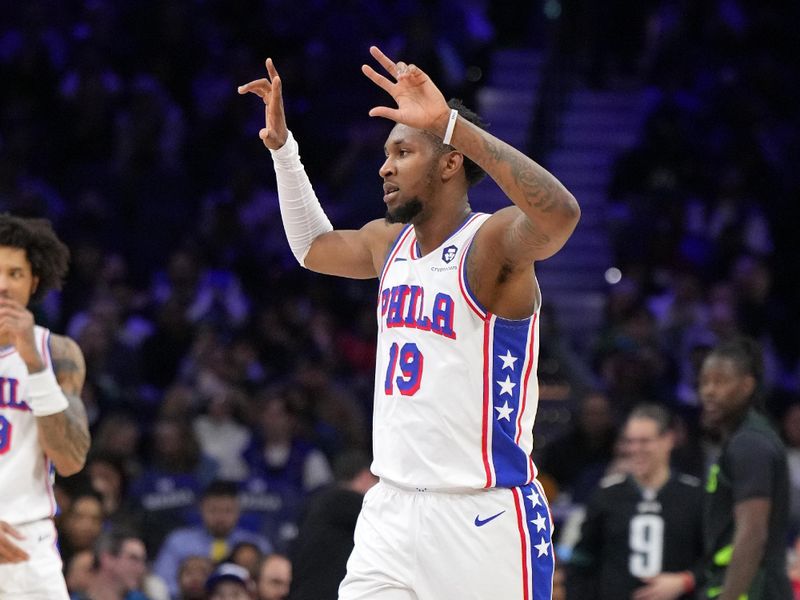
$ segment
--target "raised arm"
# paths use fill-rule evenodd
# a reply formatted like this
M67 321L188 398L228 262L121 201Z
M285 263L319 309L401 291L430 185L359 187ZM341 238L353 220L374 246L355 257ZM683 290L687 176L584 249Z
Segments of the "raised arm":
M574 230L580 215L580 209L574 197L554 176L534 161L509 145L464 119L456 119L449 144L479 165L491 176L519 210L505 210L497 213L488 229L493 231L490 237L503 237L492 244L494 254L514 263L525 262L547 258L560 249ZM377 85L389 93L397 103L397 108L377 107L370 110L370 115L384 117L409 126L425 130L444 139L452 113L443 95L426 74L416 66L393 61L373 46L369 52L396 81L391 81L367 65L362 66L363 73Z
M48 457L52 460L59 474L63 476L68 476L77 473L84 465L90 444L90 438L86 411L80 396L85 378L86 369L83 355L79 347L70 337L51 335L50 345L53 367L58 384L67 400L67 405L65 409L50 415L37 417L37 423L40 443Z
M237 88L240 94L253 93L259 96L265 104L265 127L259 131L259 136L272 155L276 176L281 214L288 241L293 253L301 265L316 272L362 279L377 277L389 247L399 232L400 226L386 224L379 220L373 221L358 230L335 230L322 209L300 160L299 147L287 127L282 97L282 81L271 59L266 59L267 77L251 82Z

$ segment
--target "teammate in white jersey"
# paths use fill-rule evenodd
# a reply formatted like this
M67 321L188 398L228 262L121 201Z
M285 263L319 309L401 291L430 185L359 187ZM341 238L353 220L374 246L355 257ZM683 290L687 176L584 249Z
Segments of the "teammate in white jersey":
M374 46L370 51L390 77L363 66L363 74L393 97L398 108L374 107L369 114L397 122L384 145L386 160L379 170L387 212L385 220L375 220L356 231L334 230L321 208L299 159L298 146L287 128L281 96L282 83L271 60L267 59L267 77L239 87L239 93L255 92L266 103L266 126L258 135L273 154L282 216L290 247L302 266L317 272L355 278L379 278L378 312L379 328L373 432L374 460L372 469L381 480L366 496L355 534L355 547L339 592L340 599L429 600L446 598L550 600L552 593L552 520L530 456L538 391L536 371L539 292L532 264L559 251L574 229L581 213L573 196L545 168L476 125L480 120L458 102L449 102L420 68L391 60ZM491 215L474 214L466 192L488 172L514 204Z
M67 270L68 250L55 234L48 221L0 214L0 597L4 600L66 600L68 596L62 573L53 520L56 508L52 487L54 470L65 476L76 473L83 467L90 442L86 412L79 397L85 376L83 355L75 342L68 337L53 335L46 329L36 325L28 302L39 300L51 289L59 287Z

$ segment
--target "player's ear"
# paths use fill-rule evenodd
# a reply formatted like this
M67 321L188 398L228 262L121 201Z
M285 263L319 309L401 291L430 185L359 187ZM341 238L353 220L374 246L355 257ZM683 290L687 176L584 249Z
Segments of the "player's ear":
M33 276L32 281L30 295L33 296L36 292L37 291L40 280L41 279L37 276Z
M443 154L440 160L441 162L441 176L443 181L447 181L453 178L459 171L463 169L463 163L464 157L460 152L453 150Z

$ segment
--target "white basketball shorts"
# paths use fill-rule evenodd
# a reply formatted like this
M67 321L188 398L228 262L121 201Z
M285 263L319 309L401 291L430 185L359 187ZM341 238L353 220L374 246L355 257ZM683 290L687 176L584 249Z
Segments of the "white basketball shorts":
M552 540L553 525L546 499L539 483L535 481L528 485L516 488L499 488L461 493L450 493L408 490L380 482L366 494L355 532L355 547L347 565L347 574L339 589L339 600L440 600L448 598L463 600L551 600L554 563Z
M62 561L57 546L57 533L52 519L43 519L38 521L14 526L26 539L22 540L11 539L27 552L30 558L27 562L0 564L0 599L5 600L68 600L68 593L62 571Z

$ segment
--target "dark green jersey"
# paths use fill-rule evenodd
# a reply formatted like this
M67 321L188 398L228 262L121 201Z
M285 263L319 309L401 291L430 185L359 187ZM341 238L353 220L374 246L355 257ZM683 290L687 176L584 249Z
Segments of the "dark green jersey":
M782 441L764 416L751 409L740 425L723 445L718 461L711 467L706 485L706 497L704 521L704 537L707 554L705 586L701 598L714 598L720 595L726 569L731 559L735 526L733 509L738 502L754 498L771 498L771 508L767 543L759 571L747 596L747 600L786 600L792 598L785 565L789 490L786 450Z

